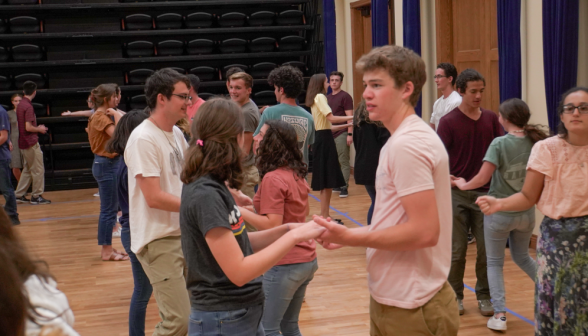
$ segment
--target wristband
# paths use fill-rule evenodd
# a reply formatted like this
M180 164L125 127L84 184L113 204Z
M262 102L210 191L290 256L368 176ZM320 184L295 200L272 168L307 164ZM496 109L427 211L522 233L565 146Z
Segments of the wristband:
M348 136L353 136L353 133L348 133Z

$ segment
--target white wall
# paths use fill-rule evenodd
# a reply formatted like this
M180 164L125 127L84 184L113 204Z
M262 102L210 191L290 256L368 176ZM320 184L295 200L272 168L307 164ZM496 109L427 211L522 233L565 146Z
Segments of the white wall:
M425 0L421 0L421 55L426 65L427 80L423 88L422 97L422 118L428 122L432 113L433 104L438 97L438 93L436 85L433 78L437 63L436 60L436 29L435 6L435 1ZM402 1L395 1L400 3Z

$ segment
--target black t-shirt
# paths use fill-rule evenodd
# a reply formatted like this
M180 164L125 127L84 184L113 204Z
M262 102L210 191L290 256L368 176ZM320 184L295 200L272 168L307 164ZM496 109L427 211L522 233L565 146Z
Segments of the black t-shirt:
M366 122L364 118L360 118L359 125L354 125L353 142L356 152L354 170L355 183L361 185L368 185L375 186L376 172L379 162L380 151L390 137L390 133L386 128L377 126L376 124Z
M224 273L214 257L205 239L206 232L214 228L221 227L231 230L241 249L244 256L253 254L243 219L230 193L225 184L214 180L209 176L204 176L183 187L182 192L180 214L181 239L183 251L188 268L187 279L187 288L190 294L191 304L194 309L205 311L222 311L242 309L263 303L264 299L261 276L240 287L232 283Z

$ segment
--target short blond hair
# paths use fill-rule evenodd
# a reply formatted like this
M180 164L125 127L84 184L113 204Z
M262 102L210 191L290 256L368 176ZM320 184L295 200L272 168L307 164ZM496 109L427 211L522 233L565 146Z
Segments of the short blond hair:
M416 106L422 91L422 87L426 81L426 69L425 64L420 56L410 49L398 46L389 45L372 49L370 52L362 56L356 63L356 68L359 72L363 73L380 69L386 70L392 79L393 78L398 88L408 82L412 82L414 86L414 90L409 99L412 106Z
M253 80L252 76L244 72L239 72L232 74L229 78L229 82L233 80L235 80L242 79L244 82L246 87L248 88L252 88L253 84Z

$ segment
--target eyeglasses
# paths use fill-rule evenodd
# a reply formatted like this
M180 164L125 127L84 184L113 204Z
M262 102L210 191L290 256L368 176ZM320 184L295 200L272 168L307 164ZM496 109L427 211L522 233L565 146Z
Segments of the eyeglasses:
M588 104L584 104L577 106L571 105L573 104L570 104L563 106L563 113L566 114L573 114L576 108L577 108L580 114L588 114Z
M432 77L435 79L446 78L449 76L436 75Z
M176 96L184 100L186 101L184 102L190 102L192 101L192 97L189 95L173 94L172 92L172 95Z

